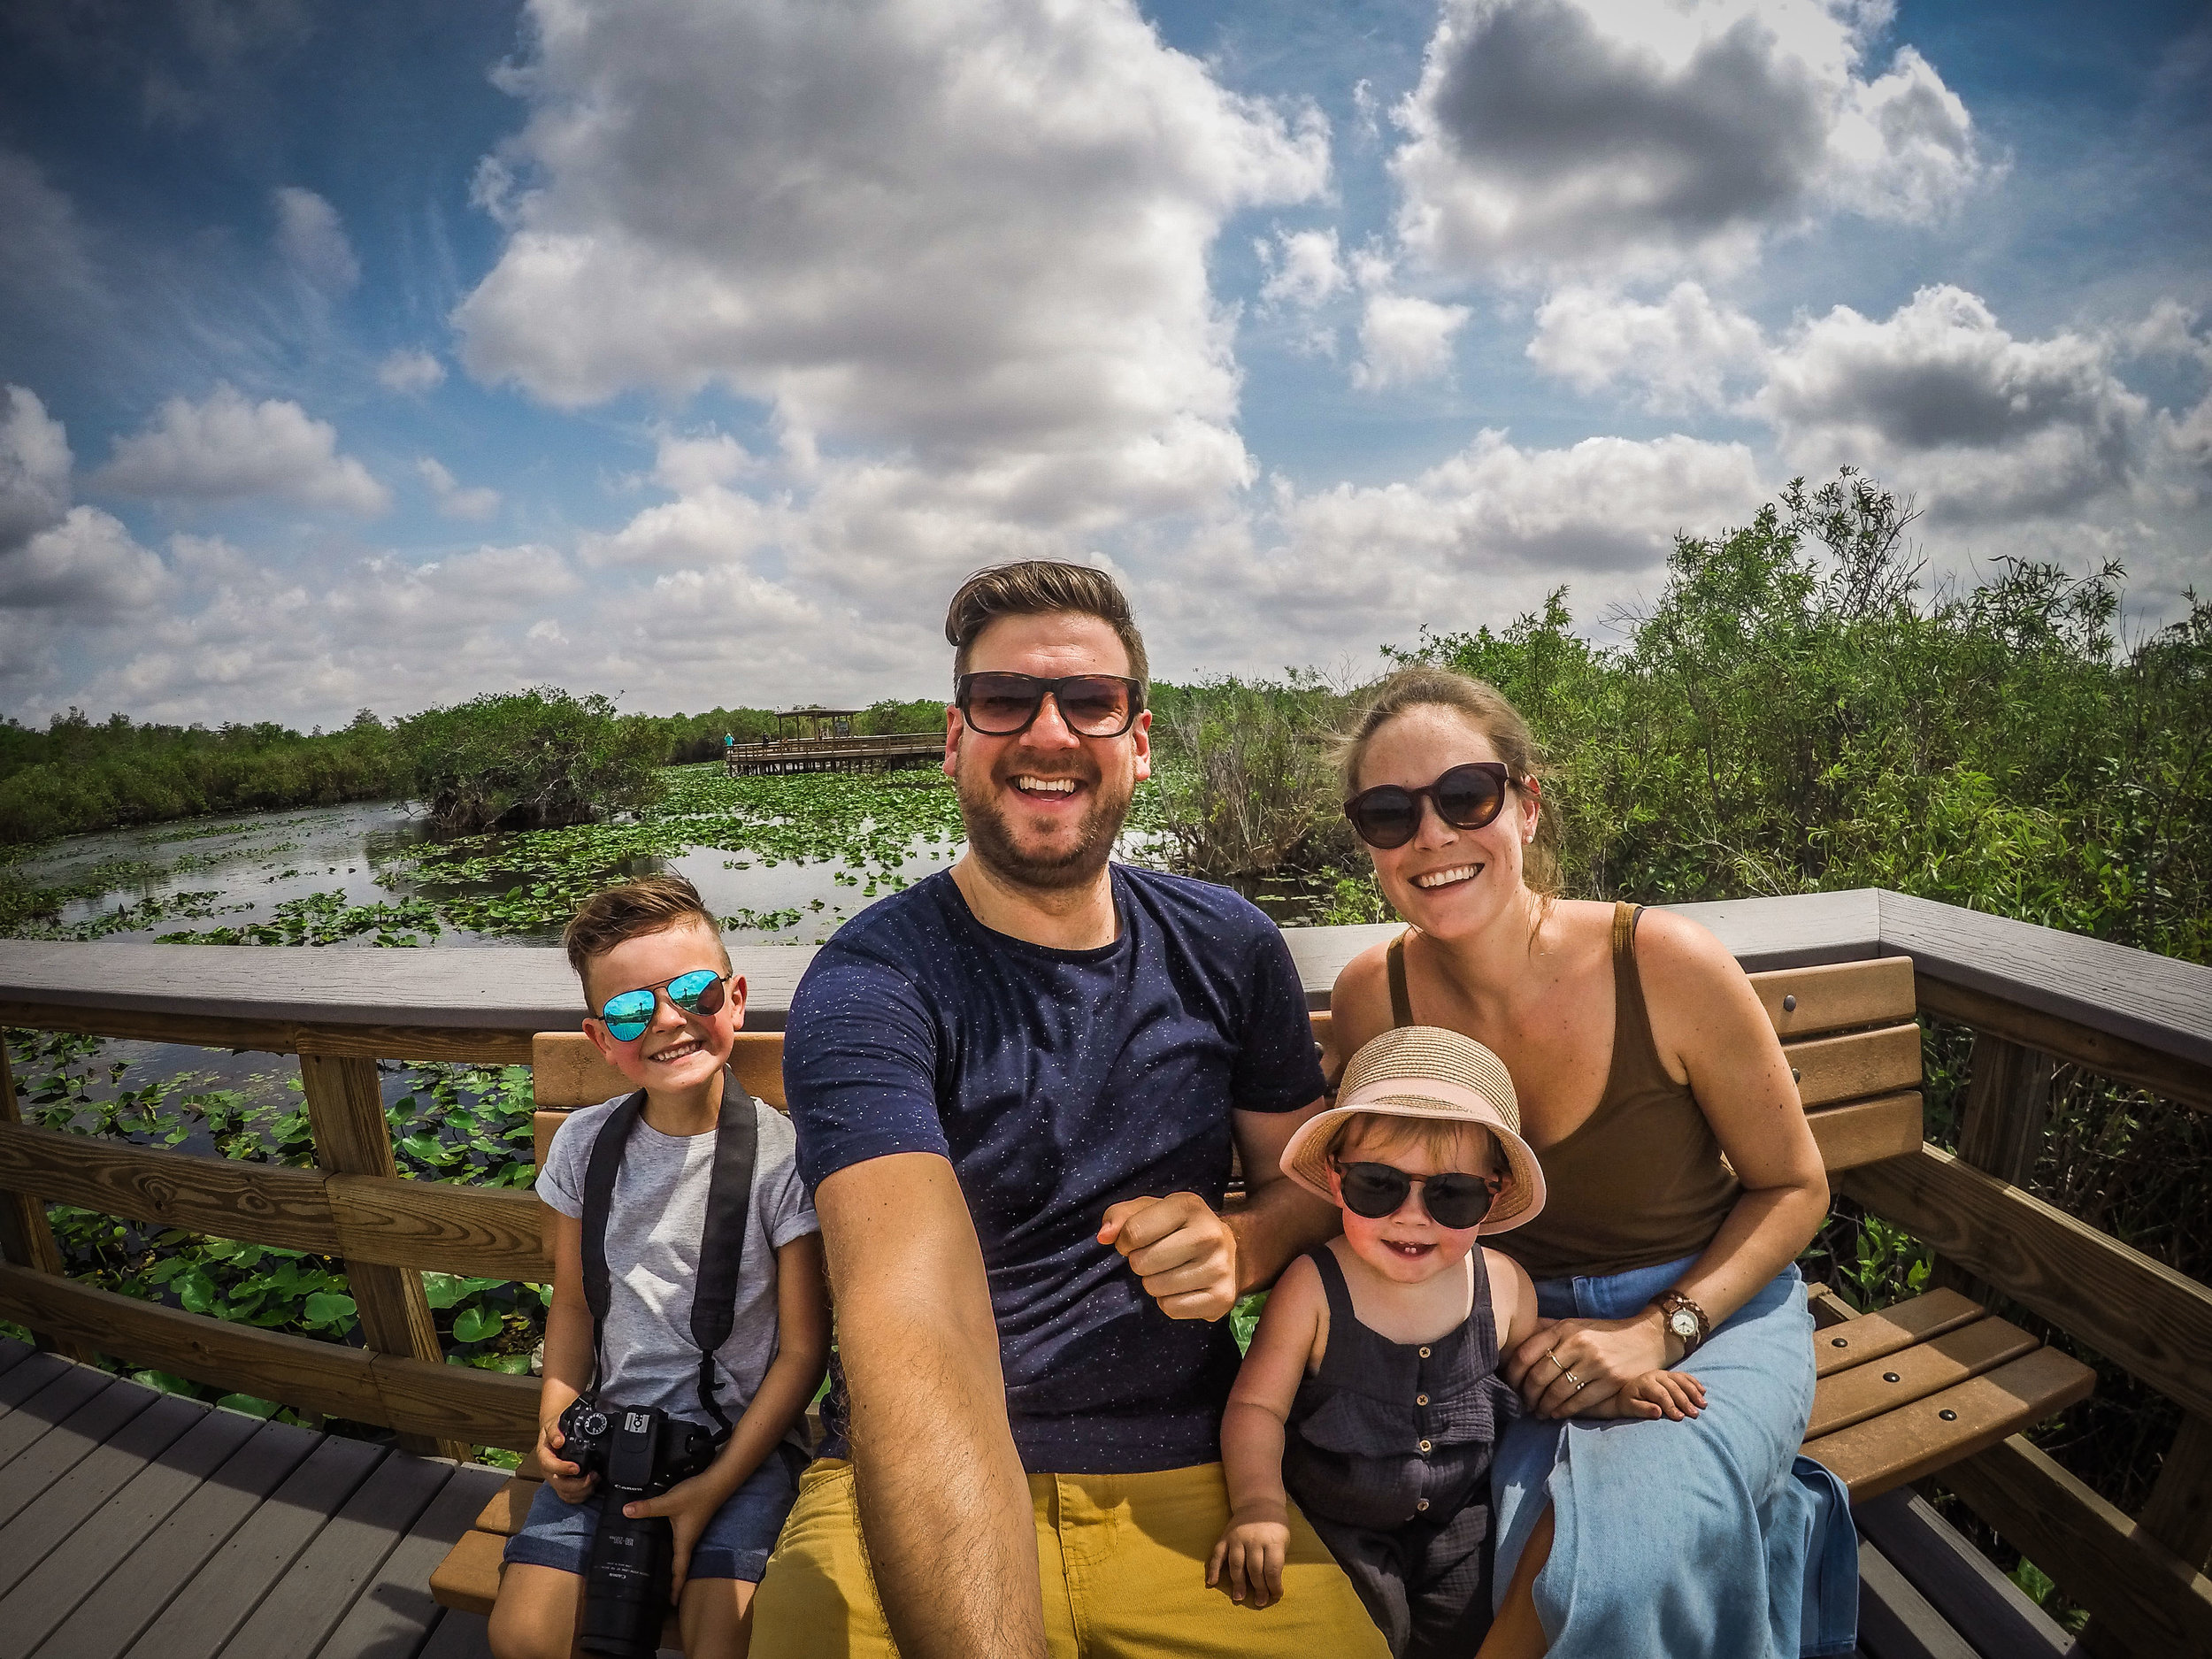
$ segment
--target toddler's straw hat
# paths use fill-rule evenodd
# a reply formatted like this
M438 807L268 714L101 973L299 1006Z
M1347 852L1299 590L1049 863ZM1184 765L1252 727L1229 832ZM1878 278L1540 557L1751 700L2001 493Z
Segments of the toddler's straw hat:
M1337 1125L1354 1112L1471 1122L1489 1130L1509 1164L1509 1180L1481 1225L1484 1233L1501 1232L1532 1220L1545 1203L1545 1184L1536 1156L1519 1133L1517 1100L1512 1081L1499 1057L1481 1043L1448 1028L1414 1025L1389 1029L1361 1048L1344 1070L1335 1105L1302 1125L1285 1148L1279 1164L1285 1175L1324 1198L1332 1198L1329 1183L1330 1148Z

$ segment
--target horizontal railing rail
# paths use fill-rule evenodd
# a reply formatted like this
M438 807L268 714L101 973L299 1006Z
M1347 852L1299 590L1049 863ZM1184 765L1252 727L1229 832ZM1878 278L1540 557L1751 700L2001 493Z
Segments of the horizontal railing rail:
M424 1269L544 1282L537 1201L524 1192L398 1178L376 1079L376 1058L528 1064L533 1033L574 1028L580 1007L565 960L552 949L380 951L0 941L0 1025L299 1056L318 1166L306 1171L123 1145L24 1125L0 1056L0 1313L73 1352L107 1354L312 1410L393 1426L411 1447L461 1454L470 1443L525 1448L534 1439L535 1382L445 1363L419 1277ZM1931 1147L1839 1173L1838 1190L1932 1246L1948 1282L2017 1302L2179 1404L2183 1421L2142 1516L2125 1517L2024 1439L2008 1440L1941 1478L2093 1613L2100 1655L2212 1649L2212 1290L2024 1191L2041 1138L2058 1061L2212 1110L2212 969L1887 892L1861 891L1677 907L1709 927L1752 972L1907 956L1920 1012L1972 1029L1971 1069L1956 1154ZM330 1256L343 1262L362 1324L362 1348L262 1331L102 1291L65 1279L42 1206L50 1201L157 1225ZM1849 1098L1913 1056L1864 1040L1827 1050L1815 1031L1793 1052L1808 1105ZM751 947L731 951L749 987L749 1027L779 1030L811 947ZM1344 963L1396 929L1385 926L1286 930L1310 1005L1320 1011Z

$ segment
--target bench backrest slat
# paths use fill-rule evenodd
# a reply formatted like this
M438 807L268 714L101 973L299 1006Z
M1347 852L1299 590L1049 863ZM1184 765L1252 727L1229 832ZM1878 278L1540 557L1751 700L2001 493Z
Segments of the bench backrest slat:
M1916 1147L1921 1056L1911 961L1906 957L1888 958L1753 974L1750 981L1782 1040L1830 1168L1840 1170ZM580 1032L541 1033L533 1039L533 1073L536 1103L536 1156L540 1164L566 1110L618 1096L629 1087ZM781 1071L783 1033L740 1033L735 1039L732 1064L747 1090L780 1110L786 1107ZM1333 1048L1332 1017L1325 1011L1313 1016L1314 1032L1332 1075L1341 1062Z

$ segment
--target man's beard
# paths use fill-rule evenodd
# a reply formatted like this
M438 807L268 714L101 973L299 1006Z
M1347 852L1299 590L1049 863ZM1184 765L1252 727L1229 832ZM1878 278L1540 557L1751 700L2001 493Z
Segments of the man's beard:
M1130 807L1134 787L1117 799L1110 797L1103 777L1095 784L1092 805L1079 823L1073 843L1066 850L1042 858L1023 850L1002 806L998 782L987 769L972 779L965 768L958 770L955 780L970 850L995 875L1008 884L1037 891L1061 891L1081 887L1094 880L1106 866ZM1031 776L1069 775L1035 767Z

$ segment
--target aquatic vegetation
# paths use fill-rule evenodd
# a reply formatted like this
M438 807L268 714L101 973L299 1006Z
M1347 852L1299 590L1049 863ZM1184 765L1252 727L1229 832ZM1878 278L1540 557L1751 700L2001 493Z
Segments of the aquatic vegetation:
M442 929L434 906L419 898L363 906L347 905L343 891L327 891L279 903L272 921L196 932L182 931L158 935L157 942L242 945L296 945L321 946L373 933L373 944L385 948L418 946L438 936Z

